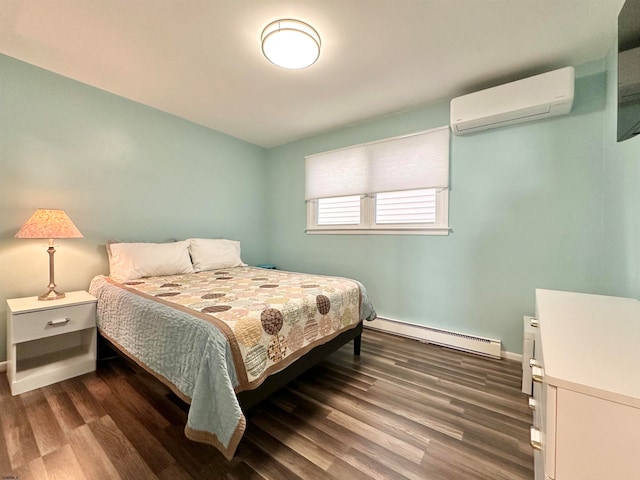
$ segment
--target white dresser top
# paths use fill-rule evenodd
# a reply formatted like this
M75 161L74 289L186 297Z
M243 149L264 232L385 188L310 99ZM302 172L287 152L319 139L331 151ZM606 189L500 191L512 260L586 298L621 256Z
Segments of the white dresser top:
M640 301L634 299L548 290L536 289L536 315L539 320L545 381L549 384L640 407Z
M65 297L55 300L38 300L38 296L11 299L7 299L7 303L10 309L14 314L19 313L26 313L41 310L60 308L78 304L89 303L94 303L98 300L86 291L65 292Z

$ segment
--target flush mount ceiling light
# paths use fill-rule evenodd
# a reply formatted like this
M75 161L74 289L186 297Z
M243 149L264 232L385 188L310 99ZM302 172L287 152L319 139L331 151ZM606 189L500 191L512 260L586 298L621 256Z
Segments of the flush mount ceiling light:
M291 19L282 19L270 23L263 31L261 37L263 54L272 63L285 69L300 69L308 67L316 62L320 53L320 38L316 30L306 23Z

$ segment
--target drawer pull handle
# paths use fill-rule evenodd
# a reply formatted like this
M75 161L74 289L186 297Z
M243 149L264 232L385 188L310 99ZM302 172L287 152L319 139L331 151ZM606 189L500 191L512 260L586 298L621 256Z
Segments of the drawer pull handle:
M540 429L537 428L532 426L530 428L530 445L531 445L533 449L542 451L542 441Z
M539 325L539 320L536 318L532 317L530 320L530 323L531 327L538 327Z
M535 411L536 409L537 404L536 400L532 397L529 397L528 402L529 407L530 409Z
M544 382L543 381L544 372L541 366L535 365L536 366L532 366L532 380L535 382L540 383Z
M72 319L68 318L63 318L65 319L62 319L50 321L47 322L47 325L52 326L56 326L65 325Z

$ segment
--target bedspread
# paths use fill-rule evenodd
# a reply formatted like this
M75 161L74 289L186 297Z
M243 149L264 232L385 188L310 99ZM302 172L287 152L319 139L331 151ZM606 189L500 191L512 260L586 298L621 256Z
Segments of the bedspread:
M150 370L184 400L191 404L185 432L188 438L214 445L228 458L232 457L245 429L245 419L234 393L258 387L266 377L281 370L314 347L357 325L361 319L375 319L375 313L361 284L348 279L244 267L183 275L145 278L120 284L104 276L94 277L89 291L98 298L98 327L103 335L135 361Z

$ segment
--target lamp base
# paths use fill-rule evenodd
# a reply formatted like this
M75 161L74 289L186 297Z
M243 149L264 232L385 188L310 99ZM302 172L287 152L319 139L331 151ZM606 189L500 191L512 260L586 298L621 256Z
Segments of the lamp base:
M42 294L38 296L38 300L44 301L61 299L65 297L65 293L61 292L58 292L54 289L50 289L49 291Z

